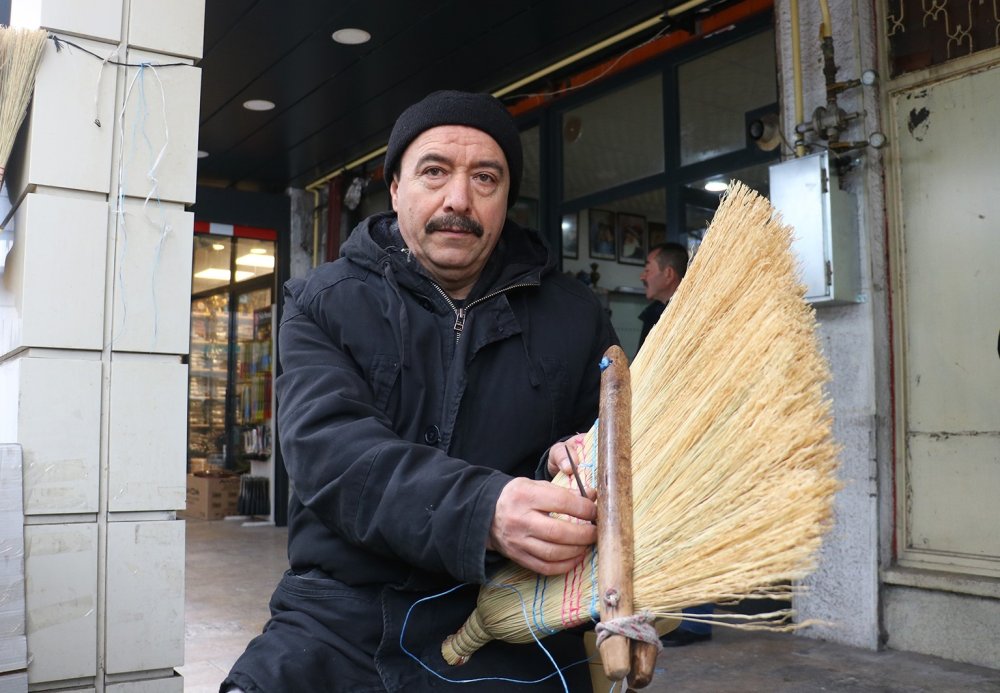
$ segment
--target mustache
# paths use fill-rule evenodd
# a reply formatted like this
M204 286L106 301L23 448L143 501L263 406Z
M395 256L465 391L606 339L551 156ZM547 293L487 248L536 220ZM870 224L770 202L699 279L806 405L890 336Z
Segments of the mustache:
M453 214L447 214L430 219L425 226L425 231L429 234L438 231L448 229L458 229L472 233L478 237L482 237L484 233L483 227L477 222L469 217Z

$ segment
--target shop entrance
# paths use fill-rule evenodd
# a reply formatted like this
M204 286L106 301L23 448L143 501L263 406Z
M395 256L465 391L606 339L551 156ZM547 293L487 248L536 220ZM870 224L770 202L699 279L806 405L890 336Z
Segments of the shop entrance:
M274 358L274 282L276 234L270 230L199 223L205 229L194 238L194 249L189 376L188 473L228 485L223 493L224 506L203 508L207 520L226 515L242 515L273 522L274 443L272 378Z

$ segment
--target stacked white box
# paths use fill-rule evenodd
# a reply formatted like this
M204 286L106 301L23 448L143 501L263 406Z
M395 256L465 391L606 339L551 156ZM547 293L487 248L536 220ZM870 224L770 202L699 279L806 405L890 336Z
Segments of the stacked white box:
M12 204L16 205L22 195L38 186L48 186L107 194L110 190L112 165L112 140L115 128L115 99L116 69L76 48L65 46L57 53L54 42L48 41L38 69L32 103L16 148L10 159L5 181ZM82 38L73 41L102 56L109 56L116 47ZM94 123L98 117L102 125Z
M125 196L143 199L147 198L190 204L195 201L197 157L198 122L200 103L200 68L186 66L156 67L168 63L175 63L178 59L137 50L128 50L128 63L148 66L127 68L125 81L127 101L124 110L124 140L121 146L123 179L122 185Z
M108 565L116 568L108 571L106 615L106 669L108 673L121 673L180 666L184 660L184 554L185 538L183 521L113 522L108 525Z
M48 41L38 72L32 108L8 164L6 187L14 207L15 241L0 286L0 433L27 445L22 474L26 501L27 683L38 690L180 693L184 679L169 670L183 663L184 522L172 519L186 501L187 368L178 357L188 352L193 217L183 207L194 202L201 70L190 64L201 55L204 0L12 0L12 14L22 26L42 26L63 38L60 52ZM118 67L113 62L143 64L139 67Z
M28 577L26 588L28 650L30 663L28 677L31 684L94 676L97 670L97 626L98 610L97 587L98 546L97 527L95 523L30 525L25 527L25 570Z
M75 0L34 0L30 2L12 2L11 7L11 26L41 27L56 32L99 38L117 43L120 38L123 0L88 0L85 4Z
M109 684L105 686L105 693L182 693L184 688L183 678L179 676L171 676L173 677L132 681L124 683Z
M197 59L202 57L202 51L204 27L204 2L168 3L161 0L131 0L130 8L128 34L130 46L163 53Z
M111 367L108 502L110 512L182 509L186 502L186 420L187 366L179 363L142 356L127 357L122 355L115 358Z
M0 676L25 669L27 664L25 624L23 514L21 496L22 455L20 446L13 444L0 444Z
M2 315L5 343L0 344L0 353L6 354L25 346L101 350L103 335L108 206L105 201L87 196L81 198L36 194L29 194L15 212L15 243L6 259L3 281L0 285L0 304L5 304Z
M183 211L182 205L130 199L125 202L123 215L117 215L115 269L113 275L113 329L111 345L115 351L186 354L189 349L193 231L193 214Z
M3 376L6 427L24 450L23 479L24 512L29 515L96 513L98 509L100 436L101 362L95 359L43 358L19 356L0 364Z

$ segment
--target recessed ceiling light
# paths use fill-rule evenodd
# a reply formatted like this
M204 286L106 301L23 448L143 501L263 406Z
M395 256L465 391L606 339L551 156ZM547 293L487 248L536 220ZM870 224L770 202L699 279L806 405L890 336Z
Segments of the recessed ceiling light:
M255 111L268 111L275 108L275 104L271 101L260 99L253 99L244 102L243 107L248 110Z
M209 156L209 152L202 150L198 150L197 153L197 158L201 159Z
M335 42L347 45L356 45L366 43L371 39L371 35L366 31L356 28L343 28L332 33L332 38Z
M212 245L212 249L218 251L224 250L227 247L223 244L219 243L215 243Z
M728 186L725 182L716 180L708 181L704 186L704 190L711 192L722 192L726 190Z

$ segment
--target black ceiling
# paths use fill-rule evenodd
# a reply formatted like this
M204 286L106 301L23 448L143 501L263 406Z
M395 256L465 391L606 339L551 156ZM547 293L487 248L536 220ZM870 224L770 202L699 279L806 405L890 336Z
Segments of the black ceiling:
M397 114L427 93L441 87L491 92L665 11L663 0L517 0L483 3L442 0L206 0L199 148L210 154L198 163L201 184L278 192L288 186L303 187L335 169L384 145ZM353 47L331 41L332 31L347 27L361 28L372 34L371 42ZM241 106L247 99L267 99L278 104L271 112L251 112ZM613 46L595 60L622 49Z

